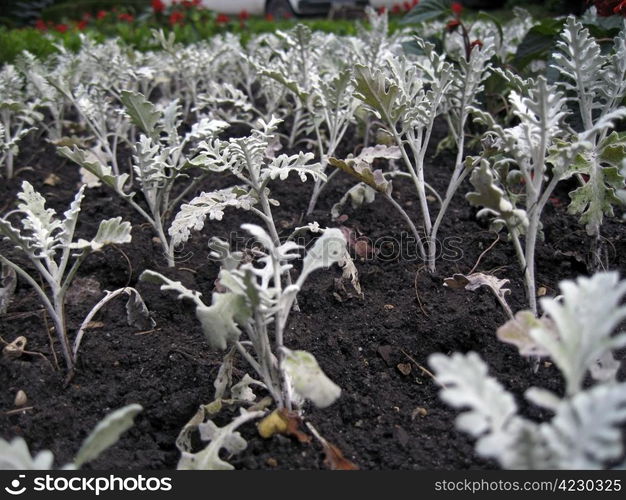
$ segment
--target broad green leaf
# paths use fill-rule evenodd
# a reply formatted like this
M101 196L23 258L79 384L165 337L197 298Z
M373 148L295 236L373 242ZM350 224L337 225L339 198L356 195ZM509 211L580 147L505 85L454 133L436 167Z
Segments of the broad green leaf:
M451 14L450 10L451 0L422 0L406 14L401 21L402 24L419 23L426 21L430 21Z

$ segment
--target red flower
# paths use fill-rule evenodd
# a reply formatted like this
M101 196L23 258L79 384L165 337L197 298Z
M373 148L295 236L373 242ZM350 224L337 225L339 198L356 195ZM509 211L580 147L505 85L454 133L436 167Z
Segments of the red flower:
M384 14L387 10L388 9L384 6L382 6L377 9L378 14L380 15Z
M191 0L182 0L182 3L183 7L188 8L194 7L193 6L193 4Z
M202 5L202 0L192 0L192 4L197 7Z
M105 18L107 16L107 12L104 10L99 10L96 16L98 20Z
M401 12L401 6L397 4L393 4L393 5L391 10L392 14L400 14Z
M482 48L484 44L483 43L480 39L476 39L470 43L470 49L472 49L475 47L477 47Z
M412 0L411 4L412 6L413 7L414 7L419 4L419 0Z
M217 24L225 24L229 22L230 20L229 16L225 14L218 14L215 20Z
M243 9L245 10L241 10L238 15L240 21L244 21L248 20L250 16L247 10Z
M457 19L452 19L454 20L450 20L446 25L446 28L445 28L448 33L451 33L455 31L461 24L461 22Z
M162 0L152 0L151 5L154 13L162 13L165 9L165 5Z
M134 16L130 14L126 13L122 13L118 15L118 19L121 21L132 22L134 21Z
M45 21L41 20L43 19L37 19L35 23L35 28L38 30L42 31L46 31L47 29Z
M408 1L404 1L402 5L404 10L407 11L411 10L411 5Z
M463 10L463 7L461 3L459 2L452 2L451 7L451 9L455 16L459 17L461 14Z
M265 20L269 22L274 22L274 16L270 13L265 16Z
M69 27L65 24L57 24L54 29L60 33L64 33L67 32L68 28Z
M173 25L178 24L183 24L184 18L184 13L176 11L170 14L169 19L169 24L173 26Z
M81 20L76 23L76 27L79 31L83 31L88 25L88 21L84 19L82 20Z
M597 10L598 15L602 17L607 17L616 14L626 16L626 0L587 0L587 3L593 3Z

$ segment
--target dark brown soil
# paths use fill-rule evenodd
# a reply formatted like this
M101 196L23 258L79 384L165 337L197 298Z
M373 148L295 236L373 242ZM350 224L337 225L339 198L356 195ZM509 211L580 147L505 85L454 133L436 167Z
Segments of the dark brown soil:
M325 410L305 407L305 418L362 469L455 469L496 467L473 454L473 442L454 428L455 413L439 400L437 383L416 365L426 366L430 353L476 350L488 363L493 374L516 395L523 412L531 418L545 419L544 411L527 405L521 396L530 385L562 392L561 376L553 366L542 365L536 374L515 349L496 340L495 331L507 318L490 292L456 292L443 287L443 279L455 272L469 272L480 254L496 239L464 199L467 183L456 197L440 234L459 252L449 260L440 260L436 274L417 273L423 263L409 257L356 259L365 298L344 298L336 293L334 280L341 272L337 269L313 274L299 298L300 311L291 315L285 345L312 352L329 377L343 388L340 400ZM136 282L143 269L157 269L210 296L219 268L207 258L206 244L210 235L226 238L244 222L256 222L249 213L229 212L222 222L210 223L190 240L174 271L166 268L150 229L131 209L103 188L88 190L80 220L79 236L93 235L101 218L120 216L133 223L133 243L89 256L79 275L97 280L104 291L127 285L138 287L158 323L154 332L139 332L126 324L123 302L113 303L96 318L105 325L89 331L80 350L78 371L66 387L63 371L55 371L39 356L25 356L17 361L0 360L0 435L5 438L23 435L32 450L51 449L59 466L69 461L89 431L108 412L129 403L140 403L145 409L121 440L91 465L97 469L174 469L179 456L174 443L178 432L200 405L213 400L213 383L222 355L209 349L190 306L153 285ZM575 217L565 214L566 188L561 189L544 216L545 241L538 248L538 285L546 288L548 295L556 294L558 280L589 273L585 262L591 243ZM16 180L0 184L0 214L13 207L20 180L28 180L48 198L50 207L64 211L79 183L77 168L56 156L51 146L34 142L21 155L21 164L34 167L19 174ZM263 440L251 425L241 430L249 443L246 451L230 460L237 468L325 469L321 447L281 437ZM8 313L0 318L0 334L6 342L25 334L29 348L52 360L43 308L30 288L21 281ZM345 224L376 242L380 238L399 238L407 229L382 198L358 211L348 210ZM514 311L525 307L523 282L511 247L504 239L484 256L477 269L510 279L510 303ZM274 184L273 196L282 203L274 212L285 235L298 224L312 186L293 179L283 186ZM610 268L626 272L626 253L621 219L611 217L603 227ZM353 182L342 173L325 192L312 219L330 226L329 209ZM68 305L69 331L74 333L97 298L78 291L79 300ZM431 159L428 181L442 193L452 167L450 155ZM411 213L417 213L417 203L409 183L394 181L394 197ZM15 394L21 388L28 396L27 410L12 413ZM42 182L51 172L61 179L55 187ZM228 185L219 175L202 188ZM240 358L236 363L240 374L250 371ZM412 367L407 376L396 367L400 362ZM0 250L19 257L5 245ZM389 244L379 247L390 252Z

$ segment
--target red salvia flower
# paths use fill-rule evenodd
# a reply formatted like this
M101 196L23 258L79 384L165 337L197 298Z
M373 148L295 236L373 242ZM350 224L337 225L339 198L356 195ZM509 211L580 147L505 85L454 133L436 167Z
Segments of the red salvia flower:
M402 5L404 10L407 11L409 11L411 9L411 5L408 1L404 1Z
M461 24L461 22L457 19L452 19L454 20L450 20L446 25L446 28L445 28L448 33L451 33L455 31Z
M452 2L451 7L451 9L455 16L459 17L462 14L463 8L462 4L459 2Z
M76 27L79 31L83 31L88 25L88 20L84 19L82 20L81 20L76 23Z
M400 14L401 12L401 6L397 4L393 4L393 5L391 10L392 14Z
M388 9L384 6L382 6L377 9L378 14L380 15L384 14L387 10Z
M134 16L130 14L126 13L122 13L118 15L118 19L121 21L132 22L134 21Z
M98 10L97 16L96 14L97 19L101 20L107 16L107 12L104 10L100 10L99 12Z
M46 31L47 29L45 21L41 20L43 19L37 19L35 23L35 28L38 30L42 31Z
M274 20L274 16L270 13L265 16L265 20L269 22L273 22Z
M165 5L162 0L152 0L151 5L154 13L162 13L165 9Z
M60 33L64 33L68 31L68 26L65 24L57 24L54 29Z
M602 17L607 17L616 14L626 16L626 0L587 0L587 3L595 5L598 15Z
M240 21L244 21L248 20L250 16L247 10L243 9L245 10L241 10L238 15Z
M225 24L229 22L230 20L229 16L225 14L218 14L215 21L216 21L217 24Z
M175 11L170 14L169 19L169 23L170 25L183 24L184 19L185 15L181 12Z

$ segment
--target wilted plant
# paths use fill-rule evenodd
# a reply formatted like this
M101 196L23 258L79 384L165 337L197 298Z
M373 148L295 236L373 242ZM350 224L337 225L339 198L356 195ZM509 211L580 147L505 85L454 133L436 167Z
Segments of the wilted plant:
M0 262L12 270L31 285L43 303L54 324L56 335L59 341L68 371L73 370L80 341L80 336L72 349L67 331L65 307L65 301L68 290L81 265L91 253L101 251L105 246L131 242L131 225L127 222L122 222L120 217L104 220L100 224L96 235L89 241L82 239L75 241L74 237L85 189L81 187L63 218L59 218L54 210L45 207L46 200L25 180L22 185L22 191L17 195L20 202L15 213L21 215L20 221L22 229L15 227L10 221L11 213L0 220L0 234L24 254L36 271L35 276L39 276L47 286L40 285L35 277L23 267L6 256L0 254ZM149 317L142 300L134 289L126 289L131 297L128 304L129 320Z
M450 406L466 409L457 419L457 427L477 438L476 451L480 456L496 459L502 467L512 469L601 469L623 456L622 432L626 416L626 383L617 383L614 378L619 364L613 360L611 352L626 346L626 333L613 334L613 330L626 318L626 308L621 303L626 291L626 281L619 282L618 273L600 273L590 278L580 278L576 281L563 281L560 285L563 296L561 300L549 298L540 299L547 315L537 320L530 311L525 312L528 318L517 316L498 331L499 338L519 346L521 354L548 356L560 370L566 382L565 396L561 398L548 390L532 387L525 392L526 399L555 414L551 420L538 423L518 415L518 407L512 395L494 378L487 375L487 367L476 353L445 355L433 354L429 361L439 382L443 385L441 396ZM582 383L587 373L602 382L584 389ZM600 369L598 362L607 359L607 353L613 362L609 369Z
M131 404L110 413L103 418L83 442L72 462L63 466L62 470L75 470L92 461L117 442L122 434L134 425L134 417L144 409L139 404ZM19 436L8 442L0 437L0 470L49 470L53 469L54 455L50 450L43 450L32 456L24 439Z

